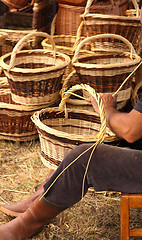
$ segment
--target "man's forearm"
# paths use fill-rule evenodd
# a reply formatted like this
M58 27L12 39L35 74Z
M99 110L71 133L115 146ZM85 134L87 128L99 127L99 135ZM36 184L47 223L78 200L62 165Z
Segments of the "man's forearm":
M128 130L126 122L127 117L127 113L121 113L119 112L115 109L111 107L112 108L109 108L105 109L105 113L107 122L107 125L111 130L113 132L118 136L121 138L125 138L126 135Z

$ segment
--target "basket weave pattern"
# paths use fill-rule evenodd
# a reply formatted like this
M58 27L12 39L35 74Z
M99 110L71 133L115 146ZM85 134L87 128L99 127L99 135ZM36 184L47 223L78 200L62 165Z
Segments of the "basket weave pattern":
M12 100L11 95L10 89L7 81L5 77L0 79L0 139L12 140L17 141L27 141L29 140L38 138L38 134L36 129L35 126L31 120L31 115L37 110L35 107L35 110L31 108L26 108L26 106L22 107L24 106L17 104ZM3 80L5 80L5 84L2 85L1 82Z

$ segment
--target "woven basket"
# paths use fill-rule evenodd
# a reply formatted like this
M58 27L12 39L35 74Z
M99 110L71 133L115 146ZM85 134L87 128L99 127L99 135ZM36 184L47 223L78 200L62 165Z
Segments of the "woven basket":
M30 1L28 0L19 0L21 1L17 0L0 0L9 7L12 8L18 9L22 8L27 5Z
M58 3L59 7L57 15L56 26L56 34L59 35L63 34L68 35L76 36L77 31L79 26L81 22L81 18L80 15L82 15L84 13L85 7L78 6L74 6ZM112 5L111 1L107 0L109 1L103 1L101 2L97 1L94 5L90 7L90 11L91 13L110 14L118 14L119 10L118 1L115 1L115 4ZM84 27L82 30L82 36L87 36L86 28Z
M8 82L6 77L2 77L4 78L0 78L0 139L10 140L17 141L29 141L38 138L38 134L36 128L34 124L31 120L31 115L33 115L35 111L39 110L43 108L47 107L47 105L41 106L26 106L18 104L17 104L13 101L11 97L11 93Z
M72 61L74 67L76 71L79 76L81 83L88 84L95 89L97 93L114 93L117 91L124 81L129 75L136 67L140 63L141 59L136 53L131 43L126 39L119 35L111 34L101 34L93 37L89 37L84 40L77 46L74 57ZM82 57L78 58L79 52L81 48L86 42L98 39L111 38L111 37L123 41L129 48L129 52L122 53L118 52L114 53L110 53L104 52L104 54L91 55L86 57ZM118 93L118 102L125 101L130 99L132 87L132 77L130 77L125 83L122 88Z
M41 145L41 159L44 164L50 168L56 169L68 152L72 149L77 145L88 142L93 143L98 139L98 135L104 134L104 130L106 133L104 141L107 142L114 141L118 138L108 129L106 131L105 124L105 118L104 111L102 105L101 116L101 123L102 124L98 123L98 118L94 112L90 112L86 110L82 110L78 111L77 109L67 109L68 118L65 118L65 114L64 110L66 101L69 97L71 92L75 91L76 89L80 90L86 87L83 85L76 85L66 92L61 102L59 107L42 109L42 110L35 113L32 117L32 119L36 126L38 131ZM91 91L95 92L90 86L86 86L87 91L89 90L93 96Z
M82 15L82 19L84 22L84 26L87 30L87 36L93 36L97 34L110 33L117 34L122 36L129 40L133 45L136 50L137 51L139 47L138 44L139 39L141 34L141 24L140 20L138 4L137 4L136 0L132 1L134 5L136 12L136 17L131 17L114 15L100 14L93 14L89 13L89 9L93 0L88 0L84 14ZM97 47L104 48L108 48L112 47L116 48L117 46L117 51L124 50L122 44L118 45L118 41L108 41L107 39L104 41L99 41ZM81 31L80 34L81 36Z
M8 79L10 86L13 100L18 103L26 105L36 105L49 104L51 105L60 100L61 81L64 71L66 67L70 62L70 58L66 55L55 51L55 45L53 40L47 33L39 32L33 32L27 35L20 40L13 50L13 52L5 55L1 58L0 65L4 71L4 72ZM48 37L50 40L53 47L52 51L40 49L32 50L27 50L19 51L24 45L26 41L30 39L32 36Z
M0 46L2 53L2 55L4 55L8 53L12 52L13 49L20 39L24 37L26 35L32 32L32 30L16 30L4 29L0 29L0 36L3 35L5 35L6 36L4 40L4 42L1 42L0 40ZM29 40L27 43L24 47L24 49L29 49L33 47L35 47L35 42L32 38L30 42Z

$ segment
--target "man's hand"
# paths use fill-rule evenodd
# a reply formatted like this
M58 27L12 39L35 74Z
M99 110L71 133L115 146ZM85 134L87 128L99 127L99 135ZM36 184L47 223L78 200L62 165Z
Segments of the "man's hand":
M117 95L105 94L101 94L100 96L102 99L104 106L104 110L108 110L112 108L116 109L116 103L117 105L116 98L117 100ZM95 111L99 114L99 108L97 103L94 97L92 96L91 95L90 100L91 102Z

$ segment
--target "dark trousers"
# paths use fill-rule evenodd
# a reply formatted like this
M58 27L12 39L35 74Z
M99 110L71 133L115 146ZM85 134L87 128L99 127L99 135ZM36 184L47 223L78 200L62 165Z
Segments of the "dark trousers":
M106 190L131 193L142 193L142 151L123 148L113 146L104 144L99 144L95 150L92 156L87 173L84 183L84 189L83 193L86 194L89 187L93 187L97 191L106 191ZM83 180L88 160L92 149L91 149L84 154L65 171L56 181L55 180L64 169L80 154L91 146L91 144L83 144L68 153L60 165L50 179L44 186L44 194L45 194L42 198L42 200L58 208L65 209L72 206L76 203L81 200L82 194ZM49 186L54 182L53 186L46 192Z

